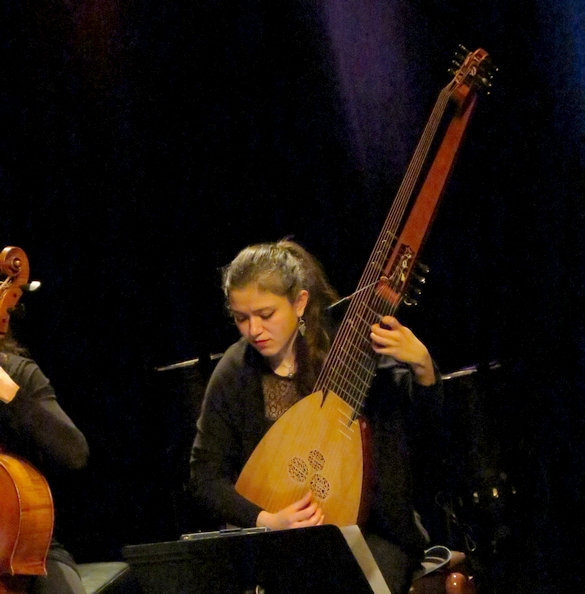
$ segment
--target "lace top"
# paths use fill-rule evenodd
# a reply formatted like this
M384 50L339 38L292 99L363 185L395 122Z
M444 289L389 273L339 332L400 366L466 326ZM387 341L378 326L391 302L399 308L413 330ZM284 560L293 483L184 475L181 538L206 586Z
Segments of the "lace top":
M285 377L272 373L262 375L262 385L264 398L266 418L271 421L275 421L294 404L300 400L302 396L299 391L294 378Z

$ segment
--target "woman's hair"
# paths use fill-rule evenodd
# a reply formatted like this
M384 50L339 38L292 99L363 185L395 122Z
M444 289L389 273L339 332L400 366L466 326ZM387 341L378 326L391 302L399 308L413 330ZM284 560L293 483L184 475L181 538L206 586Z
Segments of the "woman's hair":
M328 307L338 299L337 294L328 281L321 264L301 246L295 242L286 239L273 243L257 244L244 248L223 271L222 287L227 300L233 289L241 289L251 284L255 284L262 290L286 297L292 305L304 288L309 294L308 302L303 316L306 326L304 340L297 340L298 365L302 383L306 389L312 389L315 380L330 346L330 341L325 322L325 314Z
M12 333L10 327L5 336L0 339L0 352L5 353L9 353L25 357L29 357L30 355L28 349L20 344L13 338Z

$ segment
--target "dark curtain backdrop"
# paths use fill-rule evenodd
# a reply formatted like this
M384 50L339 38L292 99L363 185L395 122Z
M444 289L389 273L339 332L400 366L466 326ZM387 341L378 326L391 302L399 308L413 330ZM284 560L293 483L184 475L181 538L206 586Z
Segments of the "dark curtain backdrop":
M55 385L61 403L88 438L92 453L89 467L56 494L58 535L80 561L119 559L122 545L171 539L204 526L185 492L188 453L200 398L211 365L208 355L222 352L237 335L223 311L218 272L245 244L292 235L320 258L341 295L353 291L437 95L450 78L447 71L458 44L488 50L498 68L491 94L481 97L423 257L430 270L419 305L402 317L427 344L444 373L476 365L477 373L446 381L448 419L443 462L421 476L421 505L433 539L468 551L487 591L536 592L580 591L582 581L574 562L583 552L584 296L585 8L581 0L492 1L488 2L372 0L222 1L29 0L3 3L0 18L0 188L4 210L0 223L2 244L22 246L31 261L31 277L43 282L40 290L23 298L27 316L13 320L13 329ZM199 365L165 372L156 368L197 358Z

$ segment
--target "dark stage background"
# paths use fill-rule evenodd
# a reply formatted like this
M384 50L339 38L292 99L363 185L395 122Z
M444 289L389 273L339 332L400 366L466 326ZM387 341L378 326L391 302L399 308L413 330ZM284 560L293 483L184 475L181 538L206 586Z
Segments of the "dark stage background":
M490 96L482 96L423 257L431 270L419 305L402 317L427 344L444 373L478 365L478 373L446 381L448 430L444 461L420 479L421 511L435 541L468 551L484 592L580 592L582 579L572 562L583 553L583 350L584 238L583 219L585 104L585 8L580 0L489 2L371 0L223 1L27 0L3 3L0 16L1 70L0 188L4 210L0 225L2 244L23 247L42 289L22 299L28 313L12 327L53 382L62 405L88 437L91 465L57 492L58 535L79 561L118 559L124 544L172 539L205 526L185 491L188 457L199 400L210 367L209 354L222 352L236 336L223 310L218 271L245 244L292 235L320 258L341 295L353 291L437 95L450 79L447 70L458 44L488 50L499 69ZM166 372L156 368L200 357L200 365Z

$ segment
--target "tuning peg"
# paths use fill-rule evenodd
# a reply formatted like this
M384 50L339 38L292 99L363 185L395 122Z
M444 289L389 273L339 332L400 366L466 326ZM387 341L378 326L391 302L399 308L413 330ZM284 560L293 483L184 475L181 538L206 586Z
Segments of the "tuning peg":
M458 49L455 53L455 61L456 59L458 65L461 65L469 54L470 53L468 49L464 46L460 44L459 43Z
M20 285L20 288L25 292L33 292L39 289L41 285L41 281L30 281L32 282Z
M413 306L418 304L418 300L421 294L422 294L422 290L416 286L410 285L405 293L404 298L404 304L408 306Z
M459 54L455 54L455 58L453 59L451 63L451 64L455 67L450 69L450 71L455 71L459 69L462 65L464 63L465 57L464 55Z
M8 309L8 313L13 317L17 319L21 319L25 316L25 312L26 313L24 304L20 303L19 303L14 306L15 307L9 308Z
M452 67L448 68L448 71L449 75L454 76L459 72L459 70L463 64L465 59L465 56L459 54L455 54L455 58L452 61Z
M495 74L499 70L497 66L494 65L490 57L488 55L483 61L478 70L479 75L478 80L483 87L488 89L491 88L493 79Z
M418 304L418 300L422 292L421 288L413 285L412 282L415 281L421 284L424 284L425 280L424 278L413 274L410 278L410 283L404 295L403 299L403 303L408 306L414 306Z
M414 269L409 278L409 283L403 298L403 303L408 306L414 306L418 304L418 299L422 292L421 288L415 285L418 284L423 285L427 282L425 276L430 271L429 267L421 262L417 262L415 266L416 273Z
M409 307L413 307L417 305L418 305L418 301L407 294L405 294L403 298L403 302L405 306Z

